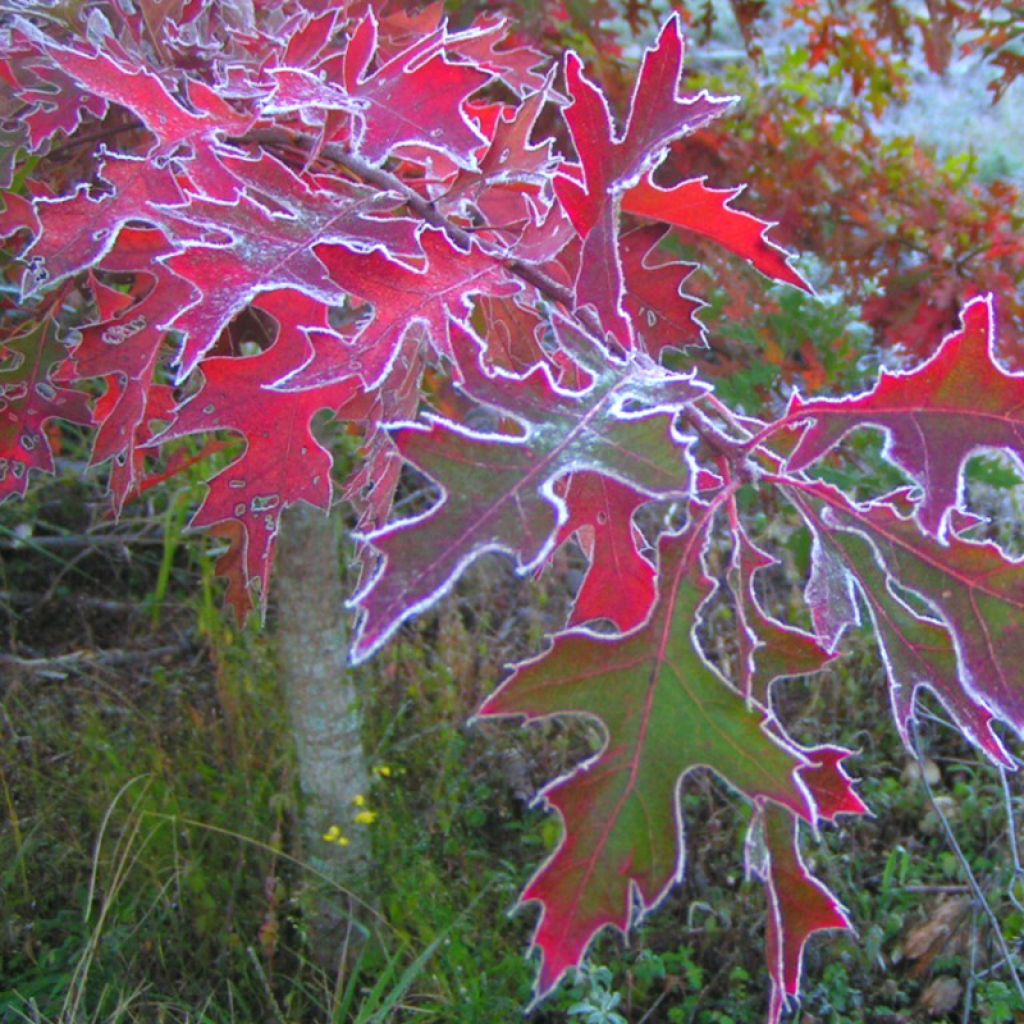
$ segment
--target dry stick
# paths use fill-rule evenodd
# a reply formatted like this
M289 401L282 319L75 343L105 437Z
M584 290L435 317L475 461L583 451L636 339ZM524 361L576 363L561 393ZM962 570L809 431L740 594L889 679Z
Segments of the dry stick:
M971 933L969 941L970 955L970 961L963 1001L962 1024L970 1024L970 1012L973 999L974 986L976 981L976 975L978 916L977 907L972 909L971 926Z
M0 541L0 550L21 551L28 551L34 548L57 549L73 549L109 546L144 545L164 545L165 539L161 534L85 534L6 539Z
M948 819L937 802L931 785L924 770L924 761L916 722L912 720L911 729L914 750L920 770L920 778L925 788L928 798L944 832L947 843L954 854L966 878L974 898L976 908L982 909L990 924L997 944L1013 980L1014 985L1020 998L1024 1002L1024 985L1013 962L1012 955L998 920L983 892L971 867L959 845Z
M1007 816L1009 842L1013 864L1013 878L1008 889L1008 894L1011 901L1018 910L1024 913L1024 906L1014 891L1017 883L1024 875L1019 853L1014 810L1005 767L1000 766L999 770L1005 807Z
M127 601L82 595L63 597L56 593L14 590L0 590L0 604L25 605L34 605L40 607L50 602L61 603L73 603L77 606L92 610L116 613L136 614L145 611L142 601Z
M191 640L186 639L179 643L145 650L131 651L116 649L101 651L77 651L49 658L22 658L16 655L0 654L0 666L40 673L80 670L98 666L110 667L157 659L166 656L183 653L193 646Z

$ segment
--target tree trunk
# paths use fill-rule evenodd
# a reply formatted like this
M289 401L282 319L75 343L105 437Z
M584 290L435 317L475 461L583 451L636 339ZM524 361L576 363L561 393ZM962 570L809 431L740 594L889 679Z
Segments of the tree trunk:
M361 734L361 719L356 685L347 671L348 640L335 519L312 507L300 505L289 508L282 517L273 590L277 611L277 647L280 676L295 741L304 804L303 823L304 860L318 873L336 882L350 885L366 868L369 858L368 828L355 823L358 797L367 793L369 778ZM311 897L313 951L325 966L336 959L348 917L337 890Z

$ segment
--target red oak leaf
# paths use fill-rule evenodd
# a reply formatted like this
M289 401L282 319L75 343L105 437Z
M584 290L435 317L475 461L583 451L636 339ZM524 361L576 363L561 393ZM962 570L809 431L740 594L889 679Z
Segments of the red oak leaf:
M577 630L558 634L549 652L522 665L482 706L480 715L524 715L529 721L567 713L598 718L607 736L600 755L543 791L544 800L560 814L564 828L563 842L526 887L522 900L542 903L542 915L533 941L543 954L538 989L545 995L569 968L578 965L597 931L610 924L623 931L657 904L682 875L684 862L678 794L680 780L696 767L708 767L751 801L771 800L813 822L814 806L796 770L805 762L799 751L767 732L765 711L742 697L708 664L696 641L695 621L715 587L701 566L710 515L695 510L693 524L681 534L663 537L660 547L661 594L647 625L623 638L610 638Z
M793 814L780 806L758 805L747 842L747 868L762 879L768 892L769 911L766 935L766 953L772 984L769 1024L779 1024L786 1009L787 998L799 995L803 953L807 941L817 932L834 929L849 930L851 925L842 907L825 886L808 872L799 850L798 823Z
M789 459L788 470L799 471L827 453L850 431L859 426L876 426L888 432L887 455L916 481L923 491L917 518L924 530L941 539L947 536L950 511L962 505L962 471L964 462L980 448L1002 448L1019 460L1024 452L1024 374L1009 374L995 360L996 335L992 296L974 299L963 308L961 329L947 336L933 356L916 369L903 373L882 371L875 386L863 395L842 399L804 400L794 393L786 419L796 422L810 421Z
M68 350L58 336L58 326L53 320L47 318L0 335L0 501L14 494L25 495L31 470L52 473L54 467L53 454L45 428L52 419L61 419L85 426L92 421L86 394L55 383L55 374L68 357Z
M740 188L713 189L707 186L703 178L686 181L669 188L660 188L649 176L627 191L622 198L622 211L668 224L706 237L751 263L756 269L769 278L809 291L810 287L789 264L787 252L765 237L772 224L745 212L733 208L730 204L744 189Z
M618 240L619 201L624 190L634 185L643 173L662 161L668 144L720 115L732 100L715 98L704 92L695 97L680 97L677 91L682 69L683 39L678 15L664 26L655 47L646 51L632 97L628 122L622 138L616 138L605 97L583 74L580 60L570 52L566 65L567 86L574 103L564 112L580 161L579 178L561 173L554 181L557 196L583 240L576 282L576 306L594 308L604 331L624 350L633 346L633 326L623 307L623 285Z
M159 231L125 227L121 232L114 248L104 259L99 268L110 273L136 273L130 295L93 282L93 292L100 320L82 328L82 339L72 355L76 379L107 377L109 391L94 411L97 432L91 458L93 466L112 459L111 488L115 513L119 513L127 497L138 484L143 452L136 450L153 439L147 424L157 418L168 420L173 403L169 401L170 389L154 385L166 332L163 326L190 299L190 286L157 261L175 251Z
M939 698L965 735L999 764L1013 763L990 724L997 713L1021 732L1024 728L1024 566L1007 558L994 544L969 542L952 535L947 547L920 533L911 517L889 501L858 507L833 488L819 483L790 487L787 492L815 534L812 575L806 598L812 607L826 600L829 592L823 581L829 579L833 603L842 610L833 622L841 628L859 622L852 591L855 586L865 598L885 660L896 723L905 742L911 747L909 729L918 690L926 686ZM926 602L930 612L922 614L900 595L902 587Z
M508 21L503 17L484 13L468 30L449 36L446 40L446 52L464 59L476 67L493 74L522 98L545 87L545 78L541 67L547 63L547 56L540 51L528 46L498 47L508 40Z
M529 141L537 120L549 97L546 85L543 91L535 93L516 108L503 108L490 135L490 143L479 161L479 169L459 171L443 198L443 208L458 212L467 204L491 227L489 233L513 251L525 229L540 219L539 209L545 204L540 200L538 183L544 181L554 165L551 138L535 144Z
M854 782L846 772L843 762L852 755L851 751L839 747L821 746L801 751L809 763L798 769L814 799L819 820L834 822L840 814L866 815L870 812L854 788Z
M614 479L590 472L577 472L572 477L563 499L567 508L567 517L558 534L556 544L560 544L576 534L591 564L578 593L568 625L572 626L600 619L610 620L622 632L628 632L646 620L656 597L657 570L640 552L641 534L633 522L635 511L650 501L649 497Z
M330 332L324 306L299 291L282 290L260 296L253 304L274 318L279 328L277 338L268 349L254 356L207 358L202 365L204 384L200 391L180 408L172 424L155 441L161 443L192 434L217 430L232 430L245 437L245 453L209 481L209 493L190 523L197 528L234 521L240 524L244 537L242 556L229 558L226 564L244 575L234 583L236 595L242 592L252 597L252 585L258 581L260 601L265 605L275 544L282 512L287 506L302 501L327 511L332 499L332 454L315 437L310 427L318 411L342 407L359 390L354 379L312 391L287 393L271 390L268 386L307 359L313 346L308 331ZM249 602L237 597L239 608Z
M453 341L458 345L466 395L522 424L523 437L478 433L437 417L424 426L402 427L392 435L402 455L443 488L443 500L418 518L396 522L367 538L383 557L382 569L355 599L363 614L353 648L356 658L366 658L383 643L405 619L440 599L472 561L489 550L513 553L522 572L533 570L550 552L565 514L562 503L550 488L564 474L587 469L608 476L652 496L684 493L689 475L686 449L690 440L676 436L670 427L676 411L704 393L703 385L647 364L607 362L593 366L595 381L585 392L567 392L554 385L549 367L542 363L522 380L499 373L491 377L480 369L478 345L465 328L452 324Z
M345 111L354 115L356 126L352 140L357 153L374 165L383 163L397 146L412 144L440 150L461 165L473 167L475 153L483 141L465 113L467 98L491 81L492 75L467 64L452 64L439 52L446 41L442 30L416 40L408 48L386 60L371 74L369 69L377 50L377 19L371 11L352 34L344 59L319 70L340 72L334 81L324 81L310 71L282 68L272 72L278 87L264 112L271 113L308 109Z
M186 79L190 110L174 96L160 77L140 65L125 67L104 53L90 54L50 43L45 51L60 69L93 94L125 107L137 116L157 140L149 157L172 157L183 146L192 152L187 171L193 183L210 196L228 201L237 195L237 182L220 161L221 138L242 135L254 124L255 117L239 113L206 84L196 79Z
M564 112L582 168L582 181L560 174L555 180L556 194L581 236L585 237L601 219L620 191L634 185L640 176L662 160L668 143L700 128L724 112L734 99L713 97L704 91L696 96L680 96L678 90L683 64L684 43L680 19L676 14L666 22L653 48L646 50L633 93L627 125L621 137L616 137L607 103L599 88L584 76L580 59L570 51L566 61L567 86L574 103Z
M367 389L377 386L389 373L395 356L410 329L424 327L437 354L453 359L450 335L451 317L462 318L468 312L470 295L510 296L520 290L521 285L509 276L501 262L474 246L467 252L456 247L442 231L428 229L420 236L425 259L419 268L395 261L380 251L362 252L334 246L319 246L315 252L327 267L332 281L343 290L373 305L374 313L353 338L344 339L319 351L308 364L281 385L293 389L320 386L355 374L361 377Z
M24 256L30 261L25 283L29 290L56 283L93 265L107 253L115 243L122 227L130 221L144 220L159 226L165 219L159 206L181 202L181 193L170 171L140 159L124 156L107 158L100 171L101 178L111 186L112 191L94 197L92 189L80 185L72 196L59 199L36 199L35 210L39 225L38 235Z
M347 292L330 271L326 243L337 243L365 250L376 246L406 256L418 252L413 221L384 215L395 205L392 198L321 176L312 182L300 177L274 158L264 153L258 160L228 159L224 162L248 193L230 205L190 195L187 204L162 210L170 230L184 251L165 260L173 272L193 284L197 294L169 325L186 335L179 358L179 380L184 379L213 345L227 324L260 293L292 287L324 303L342 304ZM276 208L264 205L269 200Z
M734 545L732 562L729 572L729 585L736 599L737 635L739 650L739 689L768 707L771 684L777 679L816 673L831 660L831 655L821 647L813 636L783 624L765 613L755 593L755 576L758 571L776 564L776 560L754 545L737 519L732 526Z
M648 226L630 232L620 238L620 251L624 281L624 309L631 319L636 337L646 352L656 361L667 348L680 348L703 343L703 328L695 316L703 304L682 291L682 284L697 265L677 261L665 262L652 262L658 243L666 232L663 228Z
M108 110L106 100L89 89L83 89L67 74L46 61L41 39L31 38L15 30L5 57L0 60L0 79L8 84L19 101L31 107L19 115L19 122L26 127L26 141L31 152L40 152L59 131L69 136L76 131L86 114L102 120Z

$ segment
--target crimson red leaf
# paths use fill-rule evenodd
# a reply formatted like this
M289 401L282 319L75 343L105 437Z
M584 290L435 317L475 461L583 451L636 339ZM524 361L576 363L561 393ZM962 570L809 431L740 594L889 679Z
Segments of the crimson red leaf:
M666 348L681 348L703 342L703 329L696 316L703 303L682 292L682 285L697 265L676 261L658 262L654 259L659 241L665 235L665 229L649 226L629 232L620 238L620 251L624 281L624 309L631 319L636 337L651 357L658 360Z
M374 305L374 314L353 337L319 351L312 361L282 384L291 389L315 387L357 374L368 388L376 386L387 375L405 337L413 327L425 327L436 353L451 358L450 317L462 318L469 310L469 296L482 293L494 296L509 296L519 291L521 285L509 276L502 263L474 246L467 253L451 243L443 232L428 229L420 236L425 259L419 268L397 262L380 251L363 252L335 246L319 246L315 252L327 267L332 281L345 291Z
M246 444L245 453L209 481L209 493L192 520L192 526L207 526L230 521L239 522L244 540L240 557L227 560L243 575L243 590L251 596L253 583L259 581L261 601L266 601L274 548L282 511L299 500L326 510L330 508L332 454L315 437L310 427L317 411L341 407L358 389L353 379L314 391L287 393L271 390L268 386L307 359L312 346L306 328L329 332L324 306L300 292L282 290L260 296L254 304L274 318L280 329L272 347L254 356L208 358L203 364L204 387L179 410L173 424L156 440L161 443L196 433L225 429L242 433ZM239 608L248 603L238 598Z
M468 64L452 64L439 52L445 41L443 30L413 42L408 48L386 60L371 74L369 68L377 49L377 19L371 11L353 34L337 81L327 83L311 72L284 68L273 72L278 88L265 112L270 113L304 109L341 110L354 114L357 126L352 140L357 151L372 164L382 164L397 146L413 144L441 150L462 165L473 166L474 154L483 141L464 112L465 100L491 80L492 75Z
M95 465L111 459L116 460L111 472L111 489L115 513L119 513L129 493L138 485L142 454L136 449L152 440L146 424L156 418L170 420L170 390L154 384L166 333L163 326L189 299L190 287L158 261L176 250L159 231L127 227L121 231L114 249L102 260L101 269L114 273L137 272L129 295L94 282L93 289L100 320L82 328L82 338L73 355L75 378L108 377L108 393L94 411L97 433L90 462Z
M887 501L859 507L825 484L807 484L788 493L819 536L814 554L818 576L836 577L838 589L857 585L867 600L887 666L895 715L902 735L909 741L908 726L918 689L925 686L935 692L964 733L998 763L1009 764L1009 757L989 723L998 714L1020 731L1024 723L1024 564L1010 560L992 543L973 543L951 535L947 547L920 533L913 521ZM926 603L930 612L922 615L900 595L901 587ZM858 620L853 603L846 612L850 625Z
M591 563L576 598L568 624L572 626L600 619L610 620L622 632L627 632L646 621L655 600L657 573L650 561L641 554L639 548L642 536L632 520L636 510L650 501L649 497L614 479L590 472L576 472L572 477L564 496L567 517L558 534L556 544L560 544L576 534Z
M186 334L179 360L179 379L184 379L213 345L227 324L260 293L291 287L325 303L342 304L347 292L327 266L334 259L345 261L325 244L336 243L366 249L379 246L406 257L418 251L412 220L385 216L394 205L394 199L323 177L312 183L299 177L279 161L264 153L258 160L226 159L225 164L249 193L230 205L190 195L187 203L162 210L167 224L184 251L165 260L173 272L193 284L197 295L169 325ZM268 200L278 209L267 208Z
M782 624L764 612L755 592L755 576L758 571L778 563L754 545L738 522L733 525L734 550L729 575L729 583L736 600L739 654L739 688L745 695L752 696L763 704L768 705L771 684L777 679L817 672L830 660L830 656L810 634Z
M397 430L393 436L403 456L442 487L444 498L421 517L392 524L368 538L384 557L381 571L355 599L363 611L353 650L360 660L379 648L404 619L438 600L472 561L487 551L513 553L523 573L538 565L551 549L565 512L551 488L561 475L581 470L594 470L651 495L683 494L689 482L688 439L675 435L670 425L676 411L705 392L690 376L672 374L645 363L594 362L595 381L586 392L566 392L553 383L548 365L540 365L523 379L481 371L477 343L463 326L452 324L452 335L460 350L465 392L473 399L521 423L524 435L479 434L440 418Z
M890 436L886 454L910 475L923 490L917 518L924 529L940 539L946 537L949 512L962 504L962 470L965 460L981 448L1003 448L1019 459L1024 455L1024 374L1008 374L995 359L996 337L992 295L972 300L963 308L961 329L947 336L931 358L906 374L882 371L875 386L863 395L841 399L805 400L794 393L786 419L796 422L810 421L788 462L789 471L799 471L827 453L850 431L859 426L877 426Z
M798 823L793 814L780 806L759 805L750 829L747 845L748 868L762 879L768 892L769 911L766 938L766 952L772 984L772 992L769 1015L770 1024L778 1024L785 1012L787 998L799 995L804 947L811 936L820 931L851 928L850 924L842 907L824 885L808 872L799 850Z
M544 790L545 801L561 815L565 835L557 850L528 884L522 900L542 903L542 914L534 940L542 953L539 994L549 991L569 967L578 965L589 943L601 928L611 924L623 930L657 904L682 873L684 863L678 795L680 780L698 766L709 767L750 800L770 799L812 821L814 808L796 769L805 762L797 750L767 732L765 711L742 698L706 661L696 641L695 621L714 588L700 564L708 526L706 512L695 510L695 522L682 534L663 538L660 547L661 594L648 624L622 639L612 639L578 630L558 634L549 652L523 665L482 705L481 715L525 715L528 721L565 713L595 717L607 736L599 756Z
M220 160L219 138L244 134L254 122L254 117L239 113L206 84L196 79L187 79L189 100L194 110L190 110L174 97L160 77L140 65L127 68L103 53L91 54L51 44L45 50L54 63L75 81L95 95L124 106L137 116L158 141L148 155L170 157L183 145L191 150L194 157L189 161L189 173L193 182L211 197L230 201L237 193L237 182Z
M19 115L19 123L25 127L30 152L42 151L58 131L70 136L78 127L86 114L102 120L108 110L106 100L88 89L81 89L70 76L47 61L44 56L43 40L15 30L11 36L9 48L4 58L0 59L0 79L6 80L21 103L30 106Z
M172 173L166 168L156 167L147 161L125 156L108 158L102 165L101 176L112 188L111 192L94 197L91 189L81 185L72 196L53 200L36 200L35 211L40 227L38 236L25 255L29 259L28 291L43 285L52 285L93 265L105 255L115 243L122 227L131 220L144 220L159 226L165 219L159 208L161 204L175 205L181 201L181 195Z
M746 260L767 277L810 291L810 287L788 261L790 254L765 237L772 224L731 206L731 202L743 191L743 187L718 189L708 187L704 178L692 179L668 188L657 186L649 175L623 195L622 208L625 212L682 228L710 239L734 254Z
M570 172L555 177L555 192L583 241L576 284L576 305L593 307L605 332L625 351L633 346L633 329L623 307L623 285L618 242L619 199L624 189L631 187L643 173L661 161L670 142L698 128L723 112L731 100L712 97L704 91L695 97L680 97L677 91L682 69L683 41L678 15L665 24L654 48L646 51L633 93L628 122L621 138L617 138L603 93L583 75L580 59L570 52L566 64L567 86L574 103L564 113L580 160L579 177Z
M843 762L852 755L851 751L840 747L821 746L801 751L809 763L799 769L802 777L814 799L819 820L834 822L840 814L864 815L870 812L854 788L854 784L843 766Z
M678 90L683 64L684 43L679 15L673 15L665 24L653 48L646 50L631 100L629 117L622 137L616 137L607 103L599 88L584 76L580 59L571 51L566 58L567 89L574 102L564 112L582 168L582 182L562 174L555 178L555 191L580 235L585 237L604 215L617 195L663 158L668 143L702 127L732 104L733 98L716 98L703 91L696 96L680 96Z
M541 51L528 46L498 47L508 39L507 22L506 18L485 13L466 31L446 38L446 50L499 77L503 83L524 98L530 93L542 89L545 84L545 76L540 69L548 60Z

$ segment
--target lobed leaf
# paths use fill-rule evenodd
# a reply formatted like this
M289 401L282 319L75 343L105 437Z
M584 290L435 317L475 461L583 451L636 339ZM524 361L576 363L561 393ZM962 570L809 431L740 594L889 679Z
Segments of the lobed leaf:
M627 637L613 639L577 630L558 634L549 652L521 665L482 706L481 716L524 715L528 721L563 713L594 717L606 733L600 754L542 791L546 802L560 814L565 832L558 848L527 886L521 899L543 905L534 941L542 957L537 993L546 994L569 968L578 965L597 931L610 924L623 931L655 906L682 875L685 861L678 793L681 780L696 767L708 767L751 801L770 800L813 822L815 805L796 769L808 762L796 748L769 732L767 712L735 691L706 660L696 640L696 622L715 585L705 575L701 557L707 540L708 511L697 506L690 526L681 534L662 537L659 551L660 596L647 624Z
M788 470L798 472L825 455L851 431L861 426L874 426L886 431L889 441L885 454L910 475L922 490L917 516L922 529L941 540L947 538L950 512L963 506L963 463L977 451L988 448L1006 450L1019 461L1024 457L1024 374L1007 373L997 362L993 296L976 297L962 309L960 330L947 336L929 360L905 374L882 370L874 387L863 395L837 399L805 400L795 393L791 400L786 420L808 423L788 461Z
M609 476L648 495L684 495L689 484L688 439L672 430L674 412L703 394L706 388L688 376L672 374L648 363L607 361L587 390L569 393L556 385L544 363L521 379L481 370L478 343L465 326L452 322L451 330L464 380L463 389L469 397L520 422L524 435L481 434L435 416L425 425L400 426L392 435L403 457L442 487L443 499L421 516L392 524L367 538L384 557L380 572L355 599L363 613L354 644L355 657L365 658L380 646L403 620L438 600L472 561L487 551L506 551L515 557L521 572L531 571L551 549L565 516L564 504L552 487L565 474L585 469Z

